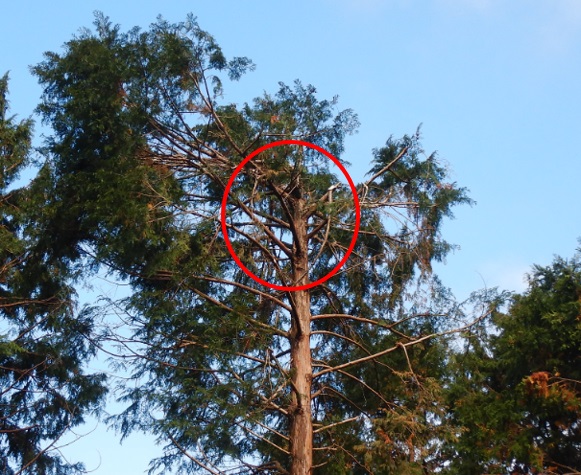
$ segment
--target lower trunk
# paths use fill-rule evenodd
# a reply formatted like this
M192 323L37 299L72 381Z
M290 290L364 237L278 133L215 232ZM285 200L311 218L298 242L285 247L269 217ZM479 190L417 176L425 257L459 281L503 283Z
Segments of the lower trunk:
M290 475L308 475L312 473L313 432L312 424L311 399L312 368L311 363L310 336L310 299L308 291L300 291L295 293L294 297L296 305L295 326L291 331L291 352L292 400L289 410L290 424L290 441L291 463Z
M291 460L290 475L312 475L313 441L313 434L311 404L312 366L310 343L310 331L311 319L309 290L301 290L292 293L289 297L292 304L292 320L290 333L292 396L291 404L289 408L290 430L290 450ZM304 201L299 197L294 204L294 213L295 236L293 262L293 275L294 285L299 286L309 283L308 270L308 237L307 226L303 216Z

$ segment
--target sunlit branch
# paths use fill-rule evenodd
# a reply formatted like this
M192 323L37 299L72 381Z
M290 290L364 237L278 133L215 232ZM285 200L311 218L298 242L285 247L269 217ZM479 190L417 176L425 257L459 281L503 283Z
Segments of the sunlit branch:
M422 337L410 339L411 341L404 343L398 342L398 344L387 349L368 356L357 359L331 368L325 369L313 374L313 380L314 380L325 374L341 369L343 369L373 360L396 350L401 346L405 347L412 346L430 339L447 335L462 332L476 324L490 314L490 310L488 313L479 317L472 322L462 327L442 332L437 332L426 335Z

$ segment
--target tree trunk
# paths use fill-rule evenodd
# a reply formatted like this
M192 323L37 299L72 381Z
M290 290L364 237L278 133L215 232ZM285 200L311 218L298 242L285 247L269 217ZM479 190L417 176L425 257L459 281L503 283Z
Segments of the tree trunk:
M291 462L290 475L312 475L313 430L312 425L311 396L312 368L310 342L310 290L294 291L290 296L293 312L290 333L292 393L292 398L289 410L290 426L290 444ZM294 216L295 236L293 262L293 275L294 285L303 285L309 283L308 270L308 252L307 225L303 215L304 201L301 197L294 202Z

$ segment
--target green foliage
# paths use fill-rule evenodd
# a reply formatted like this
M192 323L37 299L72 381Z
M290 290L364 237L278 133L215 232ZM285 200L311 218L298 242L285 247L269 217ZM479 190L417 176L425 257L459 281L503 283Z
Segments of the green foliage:
M529 287L526 293L514 296L508 313L495 315L493 321L498 331L480 343L477 339L465 354L458 355L455 362L459 375L450 389L450 399L454 407L453 416L465 431L454 449L457 453L449 472L454 474L485 473L569 473L581 470L581 427L581 265L577 259L569 261L557 258L549 267L536 266L529 278Z
M289 433L296 369L290 357L296 318L294 294L263 288L240 270L227 252L218 219L225 184L239 162L260 146L281 139L307 140L341 156L345 137L359 125L353 111L336 112L337 99L319 100L315 88L296 82L241 106L221 103L225 76L236 80L253 65L245 58L226 59L213 38L192 19L173 25L160 19L146 31L135 29L123 34L103 16L97 16L95 32L87 31L66 44L63 54L47 53L46 60L34 69L45 91L39 110L55 130L46 147L48 161L31 188L47 212L38 227L37 252L51 259L65 258L71 266L103 267L131 280L133 295L117 304L125 329L119 334L111 328L105 337L118 342L126 358L117 363L131 369L133 382L121 388L127 410L110 420L125 436L135 429L154 433L166 446L164 456L152 463L152 472L175 467L182 473L222 472L235 466L239 473L284 474L289 465ZM358 186L362 207L361 237L343 271L310 293L312 318L313 412L318 473L410 473L438 457L433 434L444 434L441 409L433 401L442 398L436 380L444 358L442 344L427 339L447 327L441 316L447 303L437 282L430 278L432 259L441 259L451 247L440 238L440 225L455 205L469 202L464 190L446 182L446 171L433 155L425 157L417 134L377 149L369 180ZM328 160L311 151L291 146L270 149L245 168L234 183L227 210L230 238L237 255L259 278L292 285L297 274L296 255L309 254L308 280L315 281L335 267L354 232L353 198L348 188L334 188L339 181ZM309 232L305 250L298 238L298 223ZM417 293L427 292L427 302L414 301ZM378 353L363 364L353 363Z
M82 423L86 414L96 412L105 393L104 376L99 374L84 374L83 367L94 352L88 342L93 333L93 323L87 315L77 314L73 289L69 285L71 278L62 262L43 258L36 250L38 232L35 227L42 208L37 207L39 196L30 188L16 188L15 181L29 160L32 126L31 120L18 122L7 116L8 104L6 99L8 78L6 74L0 81L0 323L3 333L0 337L0 472L4 474L59 475L78 473L83 470L82 464L69 464L53 449L58 440L72 428Z
M153 434L165 445L164 455L151 463L151 472L288 474L298 366L291 356L298 339L295 294L261 287L235 264L226 248L218 219L226 183L237 165L256 148L280 139L303 139L326 149L343 161L344 139L359 126L354 112L337 110L338 99L320 100L314 87L297 81L240 106L222 101L226 79L237 80L254 66L248 58L227 59L213 37L199 27L194 17L174 25L160 18L145 31L136 28L126 33L98 13L94 27L66 43L62 54L50 53L34 70L45 90L39 111L54 130L44 149L46 161L30 186L14 190L15 179L28 162L32 123L7 118L6 75L0 82L0 225L0 313L3 325L0 340L0 470L9 473L20 467L32 475L79 472L45 447L97 408L105 391L103 375L84 375L82 366L94 353L94 318L114 307L122 325L112 325L99 337L118 344L120 357L111 362L131 374L131 381L119 387L126 410L108 420L125 436L137 430ZM432 262L442 260L452 247L441 237L441 225L457 205L471 203L465 190L450 181L436 154L425 154L418 131L375 150L368 178L356 187L361 203L361 231L353 253L340 273L310 291L311 410L316 473L323 475L397 474L564 473L580 470L581 271L579 261L556 260L552 266L534 269L527 293L513 298L508 314L494 313L492 329L483 322L466 334L466 351L449 356L454 340L435 339L463 316L432 273ZM270 282L289 285L325 277L341 258L354 232L353 198L328 160L313 150L290 146L268 149L239 173L229 196L226 225L236 254L255 275ZM77 312L72 282L99 268L129 280L133 293L123 300ZM297 268L298 256L307 254L309 265L301 276Z
M52 123L56 136L48 145L48 152L60 156L55 166L46 165L35 185L37 194L46 198L47 202L37 204L47 208L47 223L43 233L50 242L41 241L45 252L72 258L78 257L78 245L98 239L102 244L97 250L99 259L117 260L124 271L124 276L131 275L135 267L142 268L141 256L166 249L170 238L164 228L167 212L164 208L167 200L179 197L179 187L167 178L165 170L142 166L136 158L145 148L143 134L147 132L147 121L140 110L130 106L125 102L124 79L129 73L128 59L120 51L118 33L113 29L100 39L88 38L71 42L69 54L63 61L57 54L48 54L45 62L35 69L50 86L45 89L45 100L39 109ZM55 100L59 94L70 99L66 101ZM74 66L75 74L66 73ZM61 244L54 247L54 241Z

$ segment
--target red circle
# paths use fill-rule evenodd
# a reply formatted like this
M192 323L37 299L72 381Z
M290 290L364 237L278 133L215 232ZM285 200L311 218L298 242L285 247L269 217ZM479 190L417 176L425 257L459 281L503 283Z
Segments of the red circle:
M234 260L247 275L257 282L272 289L283 291L294 291L305 290L321 284L329 279L338 272L340 268L344 265L355 246L360 226L360 215L361 213L358 195L354 184L348 172L337 158L324 149L314 144L308 142L296 140L283 140L270 143L259 148L246 157L237 167L232 174L226 186L222 201L221 210L221 220L222 230L227 248ZM354 234L349 247L343 258L335 267L331 272L314 282L299 286L283 286L269 283L255 275L243 264L234 251L228 235L226 220L226 209L229 193L236 177L247 163L259 154L268 149L283 145L298 145L314 149L321 153L334 162L347 179L353 195L356 214Z

